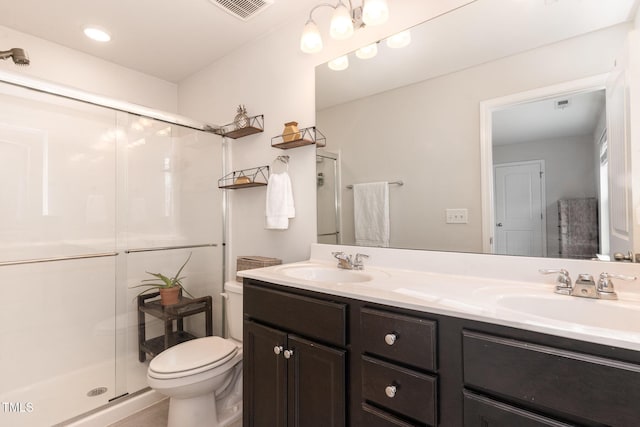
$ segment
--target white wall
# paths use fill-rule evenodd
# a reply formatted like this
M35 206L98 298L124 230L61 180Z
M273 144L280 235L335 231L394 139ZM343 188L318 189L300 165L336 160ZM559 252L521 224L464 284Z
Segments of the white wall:
M11 60L0 61L0 69L25 75L60 84L69 86L93 93L170 112L177 112L177 85L97 58L52 42L0 26L0 45L3 50L19 47L26 51L31 61L28 67L16 67Z
M546 229L547 237L547 257L559 257L559 241L557 200L567 198L576 198L597 197L597 178L594 158L595 154L592 135L584 135L564 138L516 144L494 146L493 151L494 164L533 160L545 160Z
M270 147L271 138L281 133L285 122L295 120L303 127L313 126L315 122L314 67L332 58L416 24L445 11L469 2L466 0L450 0L435 2L426 2L422 0L406 0L392 3L393 19L382 27L371 27L357 33L353 39L345 42L334 42L325 37L325 50L319 55L306 55L299 50L299 37L307 17L306 13L268 35L236 51L179 84L179 108L181 114L214 123L227 123L232 122L237 104L246 104L250 114L265 114L265 133L228 142L233 161L228 170L235 170L270 164L277 155L286 153ZM293 184L296 214L287 231L264 230L264 189L260 188L230 191L230 229L228 241L232 242L228 264L228 277L234 276L236 255L259 255L280 257L285 263L308 258L310 243L316 242L315 146L309 146L285 152L291 156L289 171ZM318 11L319 26L325 29L324 15Z

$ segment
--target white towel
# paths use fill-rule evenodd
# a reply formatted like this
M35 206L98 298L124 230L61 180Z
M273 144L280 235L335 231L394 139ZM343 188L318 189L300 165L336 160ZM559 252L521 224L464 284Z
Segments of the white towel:
M355 239L357 245L383 247L389 247L389 195L387 182L374 182L376 183L354 184L354 209Z
M295 217L295 210L290 177L286 171L281 173L274 173L270 175L266 192L266 229L288 229L289 223L289 219Z

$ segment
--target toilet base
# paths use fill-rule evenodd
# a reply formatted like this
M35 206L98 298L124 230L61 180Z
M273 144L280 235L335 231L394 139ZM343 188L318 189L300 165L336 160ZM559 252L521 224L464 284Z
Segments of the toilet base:
M215 395L211 392L203 395L186 399L180 399L174 397L170 398L168 422L167 427L199 427L208 426L217 427L218 425Z

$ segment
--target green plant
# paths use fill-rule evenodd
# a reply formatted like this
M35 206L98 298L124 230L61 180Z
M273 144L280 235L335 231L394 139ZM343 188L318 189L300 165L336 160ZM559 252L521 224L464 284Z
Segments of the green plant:
M190 253L187 259L172 278L159 273L155 273L147 271L146 273L156 277L153 279L143 279L141 284L133 287L134 288L144 287L148 288L140 292L136 297L154 289L167 289L180 286L184 292L192 298L195 298L183 287L182 281L186 276L179 276L191 257L193 253ZM144 283L146 282L155 282L153 283Z

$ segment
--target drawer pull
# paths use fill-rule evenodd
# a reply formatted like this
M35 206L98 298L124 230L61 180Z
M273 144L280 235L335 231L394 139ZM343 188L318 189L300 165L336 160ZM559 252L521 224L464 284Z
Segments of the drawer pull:
M284 354L285 359L289 359L294 356L292 355L294 354L293 350L286 350L285 349Z
M279 355L283 350L283 346L275 346L273 350L276 355Z
M390 346L394 345L398 337L395 333L388 333L390 334L386 334L384 339L385 339L386 344Z
M397 387L393 385L390 385L385 388L385 394L390 398L394 398L396 394L397 390Z

